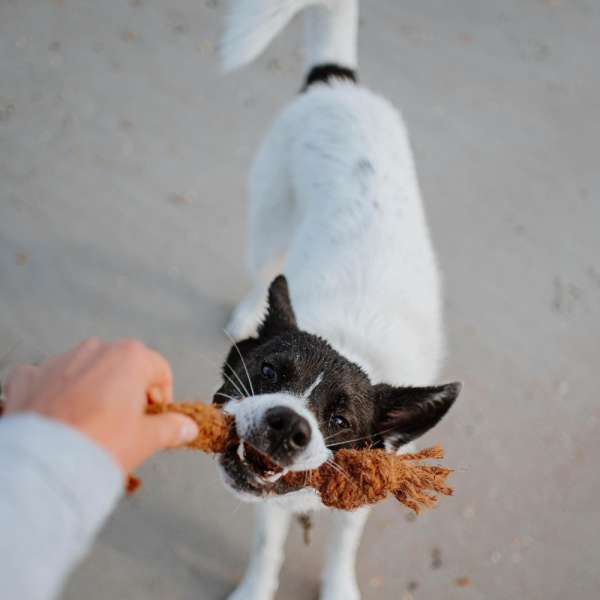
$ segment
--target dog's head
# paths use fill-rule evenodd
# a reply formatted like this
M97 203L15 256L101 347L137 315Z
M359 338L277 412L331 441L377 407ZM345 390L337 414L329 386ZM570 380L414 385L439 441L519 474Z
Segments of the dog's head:
M242 444L220 456L220 471L225 484L245 500L254 500L292 491L280 478L285 470L307 470L317 468L325 462L340 448L382 447L396 449L421 435L438 423L449 409L460 391L460 384L455 383L434 387L396 387L384 384L373 385L361 368L338 353L325 340L298 329L284 276L274 279L269 289L267 314L258 330L258 336L241 341L232 347L222 372L224 383L214 396L214 401L236 416L236 425ZM246 455L247 444L280 466L274 471L252 458L256 453Z

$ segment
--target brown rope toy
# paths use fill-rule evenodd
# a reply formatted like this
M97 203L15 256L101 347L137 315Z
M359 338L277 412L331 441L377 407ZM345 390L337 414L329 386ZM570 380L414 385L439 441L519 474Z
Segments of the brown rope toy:
M438 499L437 494L451 496L454 490L446 485L446 478L453 470L443 467L420 464L422 460L443 458L444 452L439 444L415 454L396 455L382 449L340 450L334 456L334 466L326 463L314 471L289 472L281 477L288 484L300 487L312 487L319 493L321 500L326 506L347 511L352 511L364 506L377 504L392 494L403 504L419 514L422 508L433 508ZM149 404L146 413L157 414L170 411L182 413L192 418L199 425L199 436L186 447L213 453L221 453L240 442L235 428L234 418L213 405L196 402L185 401L170 405ZM271 469L279 468L266 457L248 446L246 452L253 452L253 461L261 463ZM130 494L141 484L137 478L130 476L127 489Z

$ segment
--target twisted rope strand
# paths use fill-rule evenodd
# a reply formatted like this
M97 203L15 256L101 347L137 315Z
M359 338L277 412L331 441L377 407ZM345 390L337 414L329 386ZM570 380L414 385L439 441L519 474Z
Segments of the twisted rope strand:
M451 496L453 492L452 488L446 485L446 479L453 470L437 465L420 464L426 460L441 460L444 456L444 451L439 444L414 454L397 455L382 449L338 450L333 459L315 470L289 472L282 477L282 481L297 487L312 487L317 490L323 503L327 506L341 510L352 511L364 506L377 504L392 494L402 504L419 514L423 508L433 508L441 495ZM167 406L149 403L146 413L157 414L168 412L178 412L193 418L199 426L199 436L186 447L192 449L215 453L221 453L240 442L235 428L234 417L225 413L215 406L197 402L184 401ZM266 469L279 469L266 457L248 445L247 450L256 462ZM139 486L139 480L132 478L127 489Z

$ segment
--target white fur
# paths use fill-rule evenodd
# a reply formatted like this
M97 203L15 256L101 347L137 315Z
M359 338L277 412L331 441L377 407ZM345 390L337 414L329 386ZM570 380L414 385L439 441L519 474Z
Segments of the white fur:
M284 515L313 513L324 508L313 489L305 489L282 497L275 497L256 504L255 542L252 557L242 581L236 590L227 600L239 600L246 598L261 600L272 600L277 588L279 571L283 558L283 551L289 520L285 520ZM320 600L360 600L360 592L357 584L355 571L356 557L363 529L370 512L370 508L364 508L353 512L338 511L334 530L328 549L324 568L322 572ZM399 449L398 454L415 452L415 446L411 443ZM266 564L268 555L271 559L270 569ZM272 531L280 531L281 535L274 535Z
M360 592L357 584L355 567L356 563L356 556L365 523L370 513L370 508L363 508L351 513L340 511L336 516L336 523L330 542L322 575L321 592L320 596L321 600L360 600Z
M220 42L219 53L222 70L228 71L241 67L255 59L286 26L297 12L307 8L306 13L307 69L314 65L334 62L350 68L356 67L356 32L358 24L358 0L232 0L230 12L226 20L226 28Z
M266 307L266 274L272 272L274 263L282 259L299 328L325 338L338 352L360 365L374 383L383 382L394 385L431 385L436 378L443 352L440 283L406 128L397 110L385 99L350 82L337 81L314 86L294 99L277 118L254 159L249 181L247 266L259 286L235 311L228 329L238 339L254 334ZM237 0L229 20L220 57L227 68L237 67L255 58L298 10L314 3L307 11L307 68L330 61L350 68L356 65L357 0ZM323 574L322 600L356 600L360 597L354 573L356 551L368 510L342 516ZM320 503L314 492L305 490L267 501L259 516L257 537L276 526L269 509L285 507L290 511L314 510ZM254 557L241 587L249 589L246 579L267 578L260 595L233 595L232 598L272 599L274 574L256 566ZM271 548L280 565L280 555Z
M312 393L318 386L323 380L324 374L322 371L317 377L315 380L304 393L302 397L305 402L309 400Z
M256 515L256 525L252 557L242 580L236 590L229 596L228 600L270 600L275 596L279 583L279 572L284 558L283 547L289 526L291 512L266 503L257 504Z
M442 354L441 299L438 273L421 200L406 129L395 109L384 99L351 83L335 82L330 85L320 85L297 97L279 116L257 154L250 173L249 192L249 230L247 258L249 272L256 276L286 250L285 272L299 327L326 338L336 350L362 366L374 383L426 385L434 382ZM253 298L256 312L245 320L251 333L265 310L266 297L263 290ZM240 334L239 317L235 312L229 331Z
M336 350L362 366L374 383L427 385L435 379L442 351L440 286L405 126L396 110L386 100L349 82L334 82L329 85L319 85L294 99L281 113L260 148L251 169L249 187L249 233L247 258L249 271L257 277L281 252L286 251L285 267L292 303L300 328L325 338Z
M319 467L332 456L332 451L327 448L317 422L313 413L305 407L305 401L304 397L299 398L291 394L283 393L249 396L240 401L230 401L225 407L225 411L235 416L236 429L239 435L243 439L250 437L253 432L263 426L265 412L272 408L279 407L289 407L308 421L311 431L311 438L307 447L298 456L288 470L297 471L311 470Z
M358 0L324 0L315 3L305 10L305 34L306 48L305 69L307 73L314 65L335 63L346 68L355 69L357 65L357 48L356 41L358 25Z

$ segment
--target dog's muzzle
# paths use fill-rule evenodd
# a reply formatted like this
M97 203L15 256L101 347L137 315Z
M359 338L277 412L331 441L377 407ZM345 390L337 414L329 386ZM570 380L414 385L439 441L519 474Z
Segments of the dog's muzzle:
M276 463L282 467L287 467L293 464L298 455L306 450L312 438L311 428L308 420L289 407L283 406L277 406L267 410L264 415L263 427L254 431L245 440L256 449L269 457Z

